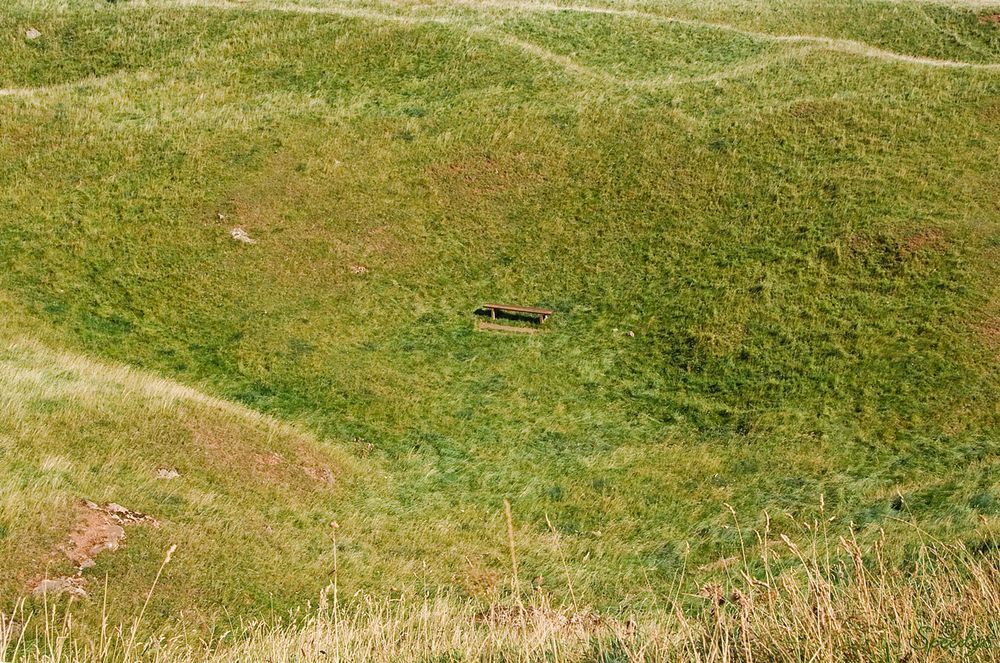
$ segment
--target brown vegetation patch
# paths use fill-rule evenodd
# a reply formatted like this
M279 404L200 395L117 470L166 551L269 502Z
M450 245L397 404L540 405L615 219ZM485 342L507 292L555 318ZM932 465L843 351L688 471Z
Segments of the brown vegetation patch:
M940 249L944 244L945 235L942 230L930 228L932 229L923 229L912 233L905 238L901 247L906 251L911 252L916 252L925 249Z
M254 453L252 456L256 464L261 467L275 467L284 463L284 460L282 456L276 452L270 452L266 453Z
M831 101L819 99L801 99L791 103L788 109L788 113L792 116L799 119L822 118L829 117L839 104Z
M335 486L340 468L331 458L308 443L297 441L289 445L277 444L268 449L263 443L254 444L243 435L236 428L211 422L195 420L186 422L194 443L203 449L209 462L217 466L246 468L255 476L265 481L276 482L295 487L311 486L313 482L327 486ZM312 481L308 485L302 482L303 475Z
M512 162L505 163L486 155L480 155L444 164L440 164L429 167L428 172L434 180L443 184L450 189L458 188L474 194L492 194L515 188L521 183L536 183L545 179L541 174L521 166L517 158Z
M1000 349L1000 316L989 319L979 325L977 330L988 346L994 349Z
M303 465L302 470L307 476L315 481L328 485L333 485L336 483L336 479L331 469L326 467Z
M515 605L494 605L487 611L482 611L476 616L476 620L495 628L505 628L513 626L528 626L542 624L561 630L570 631L597 632L608 624L609 620L598 613L587 609L577 610L555 608L545 603L539 604Z
M463 184L478 193L496 192L505 189L509 184L510 174L489 157L486 156L448 163L440 172L443 176L452 181Z
M979 114L982 119L988 121L1000 121L1000 104L996 103L988 103L980 107Z
M980 24L987 24L1000 25L1000 14L996 13L992 13L990 14L985 14L978 17Z
M455 584L460 584L465 587L468 592L475 595L491 595L502 580L502 574L482 563L483 560L474 560L466 555L466 568L464 573L457 574L454 578Z

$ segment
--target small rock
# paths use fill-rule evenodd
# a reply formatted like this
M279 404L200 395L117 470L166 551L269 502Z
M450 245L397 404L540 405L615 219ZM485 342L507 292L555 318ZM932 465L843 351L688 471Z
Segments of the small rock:
M147 524L158 525L157 521L153 518L145 514L131 510L116 503L111 502L104 507L104 511L118 520L121 524L143 523Z
M35 40L42 36L41 32L34 28L28 28L25 32L25 37L30 40Z
M350 271L354 274L364 274L368 272L368 268L362 265L350 265Z
M47 595L51 596L66 595L71 597L84 599L89 596L84 588L85 582L83 578L79 577L61 577L57 578L47 578L40 581L33 587L32 592L35 596Z
M252 239L243 228L235 227L230 230L230 236L235 240L239 242L253 245L257 243L256 240Z
M170 468L159 468L156 472L156 478L161 479L168 480L177 478L181 475L176 469Z

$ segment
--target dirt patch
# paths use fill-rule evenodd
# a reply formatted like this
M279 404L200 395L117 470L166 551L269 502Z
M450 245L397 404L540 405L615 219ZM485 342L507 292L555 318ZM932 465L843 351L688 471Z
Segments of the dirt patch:
M978 17L980 24L991 24L1000 26L1000 14L996 13L989 14L985 14Z
M29 585L33 595L64 595L73 598L87 598L86 581L82 576L82 572L95 564L95 557L104 552L116 550L124 545L126 536L125 527L135 525L158 526L158 522L150 516L134 511L113 502L102 506L84 499L75 505L76 523L66 542L57 549L76 567L76 575L37 579Z
M94 565L94 558L102 552L116 550L124 544L126 536L124 526L129 525L142 524L155 526L159 524L151 517L128 509L115 503L109 503L102 507L90 501L83 501L77 507L77 523L67 542L61 549L65 556L81 571Z

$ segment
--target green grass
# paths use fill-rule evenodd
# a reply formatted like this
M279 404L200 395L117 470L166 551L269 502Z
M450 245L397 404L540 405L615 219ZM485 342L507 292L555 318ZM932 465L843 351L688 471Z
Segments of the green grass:
M1000 242L996 169L1000 82L1000 55L1000 29L976 18L988 10L905 3L644 3L641 11L686 20L442 4L312 3L323 11L303 12L251 2L222 8L171 2L14 1L0 11L0 89L0 175L0 305L7 333L160 375L299 427L313 452L349 456L357 474L332 496L292 482L271 484L244 465L237 481L194 464L172 503L145 468L190 436L181 410L153 420L119 390L110 429L87 432L91 404L35 404L31 376L42 370L46 385L63 370L50 351L9 351L1 365L19 409L0 415L4 445L1 565L18 571L0 590L12 602L67 524L57 514L75 498L115 501L205 531L188 553L188 573L167 576L161 603L210 611L232 602L258 612L304 601L326 583L328 520L341 522L344 591L456 588L474 596L507 568L501 500L513 502L524 579L540 575L565 598L556 542L565 552L579 596L595 606L643 605L674 586L680 573L739 550L727 503L752 527L770 513L777 527L794 536L793 520L816 515L821 495L838 534L857 524L864 539L887 528L900 550L921 538L905 519L941 537L977 542L996 508L1000 372L993 329L1000 311L994 268ZM169 541L187 547L178 529L142 534L92 572L126 595L150 580ZM473 309L490 299L557 309L541 335L511 337L473 332ZM903 62L847 43L774 39L798 34L852 40L904 56L962 61L969 67ZM53 505L49 524L24 516L27 499ZM270 445L255 422L242 445ZM257 245L232 242L232 226L244 226ZM58 457L59 482L43 476L46 457ZM260 538L268 525L282 544L273 550ZM207 509L204 490L218 494L218 510Z

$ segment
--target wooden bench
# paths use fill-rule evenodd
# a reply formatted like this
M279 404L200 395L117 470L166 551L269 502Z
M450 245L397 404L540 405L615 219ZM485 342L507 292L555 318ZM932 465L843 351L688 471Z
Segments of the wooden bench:
M494 304L484 304L481 309L489 311L492 319L496 319L497 312L502 312L519 314L531 316L538 316L540 324L545 322L549 316L553 315L555 311L545 308L517 306Z

